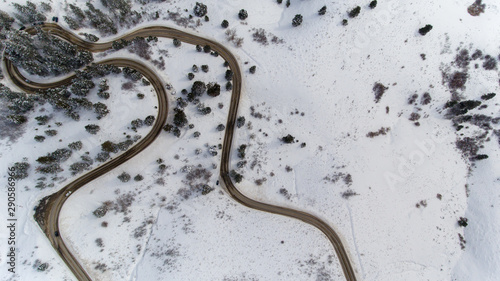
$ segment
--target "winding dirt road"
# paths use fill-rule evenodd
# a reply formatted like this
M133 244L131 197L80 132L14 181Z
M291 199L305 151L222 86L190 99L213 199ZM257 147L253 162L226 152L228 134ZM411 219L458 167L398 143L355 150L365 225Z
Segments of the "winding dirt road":
M130 40L138 36L143 37L153 36L168 38L176 38L185 43L199 45L208 45L228 62L234 74L233 85L221 159L220 175L223 185L231 197L241 204L254 209L298 219L316 227L324 233L332 244L341 264L346 280L355 281L356 276L348 255L339 236L328 224L313 215L300 211L259 202L251 199L242 194L236 187L229 176L229 168L232 143L242 86L242 77L240 68L236 58L226 47L214 41L185 32L162 26L150 26L133 31L117 39ZM142 73L152 84L157 94L159 106L158 115L151 131L139 142L127 151L78 178L57 192L43 199L35 214L35 218L55 249L77 278L82 281L88 281L92 280L88 274L72 253L68 249L60 235L55 235L56 231L59 232L59 215L63 205L69 196L81 187L126 162L150 145L160 133L167 119L168 105L167 94L161 80L152 69L137 61L121 58L102 61L99 64L111 64L120 67L131 67ZM82 48L94 52L101 52L111 49L112 42L100 43L91 43L80 38L71 32L56 24L47 23L41 28ZM57 82L45 84L29 82L8 59L5 59L6 72L17 86L28 92L60 86L69 83L73 77L69 77ZM28 32L33 33L34 29L29 29Z

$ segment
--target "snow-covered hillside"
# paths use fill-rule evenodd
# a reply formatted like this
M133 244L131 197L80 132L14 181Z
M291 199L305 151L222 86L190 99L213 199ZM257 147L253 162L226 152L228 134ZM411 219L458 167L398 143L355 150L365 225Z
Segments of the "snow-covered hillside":
M150 25L165 25L223 42L238 58L244 77L238 116L245 116L245 125L235 131L231 167L244 177L237 187L252 199L309 212L328 222L341 236L360 280L495 280L500 275L499 176L499 97L486 94L499 92L500 39L496 28L500 13L498 3L485 1L484 14L471 15L473 0L441 1L434 3L414 1L379 1L374 10L369 7L370 1L316 1L290 0L290 6L273 0L251 1L206 0L209 21L192 15L196 1L133 2L135 10L144 15L140 25L119 27L117 35L102 35L87 26L77 31L97 34L103 43L131 30ZM95 280L345 280L333 248L318 230L298 221L247 209L232 201L217 182L223 132L216 129L226 122L230 96L226 88L224 60L195 50L195 46L184 43L176 48L170 39L161 39L151 44L148 61L124 49L93 56L97 60L123 56L147 63L170 86L168 123L172 123L182 89L190 90L194 81L216 82L222 86L220 97L201 96L199 106L190 104L184 109L192 129L182 128L179 139L166 131L140 155L72 194L61 211L61 235ZM4 280L70 280L74 278L52 248L32 217L36 202L73 179L66 166L61 178L49 179L55 185L41 190L34 187L42 176L35 171L37 158L79 139L93 158L100 151L99 146L104 140L123 141L126 134L146 135L148 127L141 127L136 134L129 127L132 120L156 114L156 98L152 88L138 82L128 91L122 75L109 75L110 99L105 102L111 113L100 121L89 113L76 122L54 111L53 122L62 122L58 135L38 144L32 137L47 129L35 120L44 106L36 108L15 139L2 138L0 171L7 182L7 168L26 157L31 166L28 178L18 182L18 215L19 275L1 274ZM53 1L48 18L70 14L64 2ZM85 132L84 125L96 123L102 128L96 136ZM92 213L104 204L110 209L102 218ZM136 178L124 183L116 178L124 172ZM303 24L293 28L292 19L301 13ZM424 37L418 30L429 23L433 28ZM362 11L352 19L347 13L359 5ZM0 10L14 12L12 4L0 3ZM203 196L197 187L204 185L214 190ZM36 270L44 261L50 265L43 273ZM244 21L237 17L242 8L249 14ZM0 271L7 273L6 259L1 258ZM290 134L296 142L288 144L281 139ZM199 108L211 107L211 113L202 116ZM468 227L460 227L457 221L467 217ZM0 241L7 241L7 233L0 232ZM96 89L88 95L99 101ZM82 156L75 152L68 164ZM236 150L246 144L244 156ZM326 4L325 16L317 13ZM228 28L220 27L223 20L228 20ZM93 2L96 7L104 9L99 0ZM47 78L29 77L33 81L42 81ZM5 78L0 82L15 89ZM208 72L202 71L201 65L208 65ZM78 6L85 8L84 1L77 1ZM8 244L0 242L2 252ZM240 48L238 38L244 38Z

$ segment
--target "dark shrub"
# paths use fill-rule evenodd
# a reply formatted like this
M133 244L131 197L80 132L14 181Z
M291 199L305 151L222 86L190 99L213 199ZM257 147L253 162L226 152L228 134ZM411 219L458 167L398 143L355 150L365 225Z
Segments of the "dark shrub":
M485 57L486 59L484 63L483 64L483 68L487 70L492 70L496 69L497 63L495 59L495 58L487 56L489 57L487 58Z
M252 66L253 67L250 67L249 71L252 75L253 74L256 72L256 66Z
M242 181L243 177L242 175L238 173L234 170L231 170L230 175L234 180L236 183L240 183Z
M227 28L229 24L227 20L223 20L221 24L221 25L223 28Z
M456 89L463 88L467 82L468 76L466 72L455 72L451 78L449 82L449 88L452 89Z
M423 36L424 36L433 29L433 26L429 24L428 24L424 27L420 28L418 32Z
M318 12L319 15L325 15L326 13L327 7L326 5L322 7Z
M219 124L216 128L216 130L220 132L221 131L225 130L225 126L223 124Z
M372 10L373 9L377 6L377 0L374 0L370 2L369 6Z
M124 182L128 182L131 178L131 177L128 173L124 172L117 177L120 181Z
M239 19L244 20L248 17L248 14L246 10L242 9L241 9L238 14Z
M426 94L425 92L421 99L421 103L422 105L426 105L430 103L432 100L432 99L429 93L426 92Z
M480 155L476 155L473 159L470 159L474 161L477 160L482 160L490 158L487 156L489 155L482 154L478 154Z
M233 74L232 70L228 69L227 71L226 69L225 78L227 81L231 81L233 78Z
M101 146L102 150L106 152L113 153L115 153L119 151L118 145L110 141L107 141L101 144Z
M282 138L282 140L283 142L288 144L293 143L294 143L295 139L295 137L294 137L289 134L288 135Z
M494 93L489 93L484 95L483 96L482 94L481 99L485 100L489 100L496 96L496 94Z
M468 225L468 219L463 217L460 217L459 221L458 219L458 225L462 227L467 227Z
M19 180L26 178L28 175L28 169L30 168L30 164L26 162L16 162L13 167L15 172L14 179Z
M386 88L383 84L379 83L375 83L372 89L375 95L375 102L378 103L387 89L389 88L387 86Z
M220 85L217 83L209 83L207 87L207 95L211 96L212 97L216 97L220 95Z
M295 27L300 26L303 20L303 19L302 15L298 14L296 15L295 16L292 21L292 26Z
M200 96L205 92L207 88L205 83L200 81L195 81L193 84L191 91L195 96Z
M361 10L361 8L362 7L358 6L356 7L349 12L348 11L348 15L350 18L354 18L358 16Z
M92 124L88 124L90 125L86 125L85 128L87 132L94 135L98 133L100 131L100 127L98 125Z
M473 109L481 105L481 102L480 101L468 100L466 101L464 101L457 103L450 108L449 111L449 115L454 116L466 114L468 111Z

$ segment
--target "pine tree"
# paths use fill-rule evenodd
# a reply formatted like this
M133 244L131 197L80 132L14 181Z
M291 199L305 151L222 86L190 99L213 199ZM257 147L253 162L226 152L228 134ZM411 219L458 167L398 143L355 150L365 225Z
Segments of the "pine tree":
M204 17L207 13L207 6L202 3L196 2L196 4L193 10L194 14L198 17Z
M97 134L100 130L100 127L98 125L92 124L88 124L90 125L86 125L85 128L87 132L93 135Z
M0 32L10 30L12 23L14 23L14 20L10 15L3 11L0 11Z
M318 12L319 15L325 15L326 13L327 7L326 5L322 7Z
M241 9L238 14L238 16L241 20L245 20L248 16L248 12L244 9Z
M217 83L209 83L207 86L207 95L208 95L212 97L216 97L220 95L220 85Z
M195 96L200 96L205 92L207 88L205 83L201 81L195 81L193 84L191 91Z

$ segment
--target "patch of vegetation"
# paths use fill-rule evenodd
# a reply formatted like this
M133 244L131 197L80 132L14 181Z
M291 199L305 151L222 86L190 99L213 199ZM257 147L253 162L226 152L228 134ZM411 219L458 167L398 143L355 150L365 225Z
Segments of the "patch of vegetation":
M420 28L418 32L423 36L424 36L433 29L433 26L429 24L427 24L427 25L421 28Z
M382 84L378 82L374 84L373 89L372 89L375 95L375 102L378 103L382 97L386 90L388 90L388 87L386 87Z
M356 7L350 11L349 10L348 15L350 18L354 18L358 16L361 10L361 8L362 7L358 6Z

